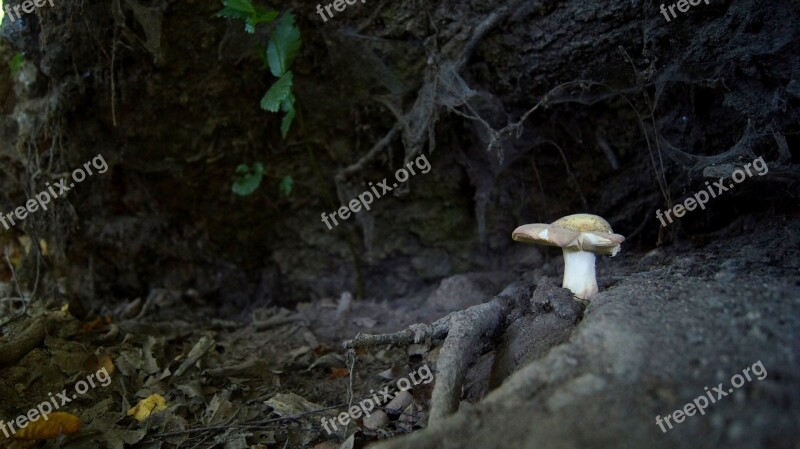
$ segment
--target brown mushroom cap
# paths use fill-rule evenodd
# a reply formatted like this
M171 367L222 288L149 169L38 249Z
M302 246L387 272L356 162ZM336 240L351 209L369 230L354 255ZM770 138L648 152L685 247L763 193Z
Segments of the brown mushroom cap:
M610 224L600 216L588 214L575 214L560 218L551 224L544 224L540 223L523 225L514 230L512 234L513 240L528 243L532 243L609 255L614 256L620 249L620 245L625 239L622 235L614 234Z

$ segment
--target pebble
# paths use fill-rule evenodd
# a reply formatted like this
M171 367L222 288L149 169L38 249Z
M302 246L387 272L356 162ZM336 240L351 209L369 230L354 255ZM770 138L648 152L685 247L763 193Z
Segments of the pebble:
M400 391L385 407L387 412L391 414L399 414L409 406L413 400L413 396L407 391Z
M389 423L389 418L387 414L382 410L378 410L363 418L363 425L369 429L374 430L380 428L384 426Z

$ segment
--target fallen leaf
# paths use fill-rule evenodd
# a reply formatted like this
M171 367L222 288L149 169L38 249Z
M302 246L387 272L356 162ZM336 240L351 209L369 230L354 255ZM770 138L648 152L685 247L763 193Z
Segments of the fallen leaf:
M112 317L108 316L103 316L95 318L94 320L82 324L81 328L84 332L88 332L108 325L112 323Z
M82 424L79 418L69 413L63 412L55 412L47 415L47 420L41 418L35 422L31 422L24 428L19 430L13 437L14 439L25 440L40 440L56 438L61 435L71 435L81 430Z
M331 369L331 373L330 378L333 379L344 377L347 377L349 374L349 370L346 368L340 368L332 367Z
M209 336L203 336L194 346L190 351L187 357L175 372L174 375L178 377L182 375L211 349L216 345L216 341Z
M264 403L273 408L276 414L282 417L290 416L294 416L310 412L318 411L323 408L323 407L315 403L313 403L300 396L293 393L286 394L278 394Z
M98 371L104 369L108 375L114 374L115 368L112 358L108 355L104 355L98 363Z
M134 407L129 410L127 415L132 417L138 421L143 421L150 417L150 416L166 409L167 407L165 398L159 394L154 394L142 400Z

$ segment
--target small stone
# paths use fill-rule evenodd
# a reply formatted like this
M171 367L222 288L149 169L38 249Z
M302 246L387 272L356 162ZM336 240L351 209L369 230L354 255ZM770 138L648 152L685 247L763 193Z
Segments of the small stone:
M363 418L363 423L366 428L373 430L375 430L384 426L389 423L389 418L387 414L381 410L378 410Z
M394 415L399 414L409 406L413 400L413 396L407 391L400 391L385 407L387 412Z

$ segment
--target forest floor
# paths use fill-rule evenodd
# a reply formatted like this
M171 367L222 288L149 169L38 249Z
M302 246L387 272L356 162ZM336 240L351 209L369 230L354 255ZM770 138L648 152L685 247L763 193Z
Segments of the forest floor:
M598 266L600 290L566 340L528 358L522 349L513 373L505 373L503 386L489 393L485 358L471 368L459 413L425 430L433 382L422 375L428 367L436 375L437 341L400 348L385 347L348 353L341 344L360 332L377 333L399 331L414 323L430 323L448 313L483 302L502 291L510 275L477 273L446 278L438 288L401 299L351 300L350 295L297 305L297 309L264 308L253 310L251 323L228 319L190 292L154 290L149 296L112 310L99 309L93 321L78 322L63 305L39 301L22 317L3 327L0 341L0 416L8 422L65 391L73 397L59 409L77 415L85 425L80 432L45 443L0 439L0 448L45 447L211 447L350 448L408 433L415 435L386 443L388 447L570 447L657 447L796 448L800 410L800 347L800 220L758 222L742 219L720 233L695 239L692 246L669 246L644 254L622 253ZM679 408L760 361L766 377L749 381L699 414L663 433L655 421ZM365 399L375 397L382 390L395 399L374 409L367 420L361 416L329 435L332 420ZM528 282L543 275L558 280L560 256L520 278ZM128 412L146 398L153 415L140 422ZM414 379L411 394L396 394L403 378ZM163 405L152 402L153 394L165 398ZM96 373L94 388L84 381ZM537 320L527 325L534 334Z

